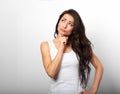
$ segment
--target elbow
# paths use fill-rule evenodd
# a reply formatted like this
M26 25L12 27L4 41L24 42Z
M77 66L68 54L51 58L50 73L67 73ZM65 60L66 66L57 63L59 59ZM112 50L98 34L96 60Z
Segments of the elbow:
M57 78L56 77L56 74L50 71L46 73L48 74L48 76L53 79Z
M49 66L48 66L44 69L46 69L47 74L50 78L55 79L56 77L57 72L56 71L55 69Z
M104 71L104 67L103 64L100 64L100 68L102 72Z
M104 71L104 67L105 66L101 65L102 74Z
M100 73L103 75L104 71L104 66L101 64L96 68L99 72Z
M53 75L55 74L50 73L48 73L48 76L52 78L56 77Z

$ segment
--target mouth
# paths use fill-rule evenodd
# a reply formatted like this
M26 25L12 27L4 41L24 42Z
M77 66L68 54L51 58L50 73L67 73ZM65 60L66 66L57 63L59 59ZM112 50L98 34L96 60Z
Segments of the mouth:
M61 28L60 30L63 32L65 32L67 31Z
M64 33L61 33L64 35L62 36L68 37L69 35L68 36L67 31L61 28L60 27L60 31Z

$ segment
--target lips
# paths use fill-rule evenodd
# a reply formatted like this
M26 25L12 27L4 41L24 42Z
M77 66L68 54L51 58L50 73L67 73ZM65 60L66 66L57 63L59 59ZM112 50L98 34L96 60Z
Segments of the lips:
M67 32L65 30L61 28L60 30L63 32Z

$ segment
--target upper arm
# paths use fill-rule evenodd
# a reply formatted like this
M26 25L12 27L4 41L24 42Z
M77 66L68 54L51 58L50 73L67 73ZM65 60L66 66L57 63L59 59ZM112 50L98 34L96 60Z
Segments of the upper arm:
M96 53L92 52L92 57L91 62L95 69L98 68L103 68L103 66L99 59L98 58L95 54Z
M51 62L50 51L49 47L48 42L42 42L40 45L41 54L43 63L43 64L44 65L46 72L49 65Z

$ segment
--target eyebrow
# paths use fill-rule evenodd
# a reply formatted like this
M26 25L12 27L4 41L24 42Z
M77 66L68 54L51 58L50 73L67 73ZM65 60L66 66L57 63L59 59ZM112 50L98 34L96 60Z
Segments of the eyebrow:
M68 20L64 17L61 18L66 20ZM70 22L73 24L75 22L69 21Z

